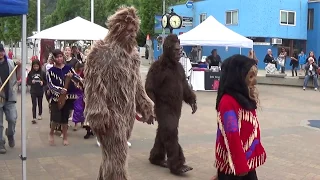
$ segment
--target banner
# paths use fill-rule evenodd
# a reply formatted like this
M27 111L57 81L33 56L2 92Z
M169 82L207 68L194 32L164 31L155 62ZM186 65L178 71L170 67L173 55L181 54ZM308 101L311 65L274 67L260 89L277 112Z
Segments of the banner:
M219 87L220 76L220 72L216 72L206 71L205 74L204 82L205 84L205 90L212 90L217 91Z

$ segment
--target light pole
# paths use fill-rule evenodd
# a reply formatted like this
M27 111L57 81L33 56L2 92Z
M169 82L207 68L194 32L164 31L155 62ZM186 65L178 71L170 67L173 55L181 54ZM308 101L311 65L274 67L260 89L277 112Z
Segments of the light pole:
M166 4L165 0L163 0L163 15L167 14L166 13ZM165 28L163 28L162 33L162 38L164 41L165 33ZM161 46L162 54L163 52L163 40Z
M41 29L41 0L37 0L37 33L40 33ZM36 48L38 52L38 57L40 61L40 54L41 56L40 52L41 40L37 40L39 41L38 43L38 47Z
M94 23L94 0L91 0L91 22Z

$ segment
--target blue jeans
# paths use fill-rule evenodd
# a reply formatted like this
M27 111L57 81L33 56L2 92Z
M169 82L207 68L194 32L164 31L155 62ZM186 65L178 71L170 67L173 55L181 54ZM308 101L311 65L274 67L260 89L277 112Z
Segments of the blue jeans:
M314 88L318 88L318 78L317 74L313 74L315 75L306 75L304 81L304 83L303 87L307 87L308 82L310 77L312 76L313 77L314 87Z
M3 140L4 140L3 135L3 129L4 131L3 122L3 112L5 115L6 119L8 123L8 128L7 135L9 136L13 136L15 133L15 129L17 117L16 103L14 102L2 102L4 103L0 103L0 141Z

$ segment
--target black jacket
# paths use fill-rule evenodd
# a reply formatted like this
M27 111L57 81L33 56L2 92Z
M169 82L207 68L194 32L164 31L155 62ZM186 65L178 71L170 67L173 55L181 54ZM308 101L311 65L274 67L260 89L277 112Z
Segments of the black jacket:
M44 87L46 86L46 77L44 72L40 69L37 71L31 70L28 74L27 81L27 85L29 85L31 86L30 90L30 94L38 95L39 96L43 95L44 91ZM41 82L42 80L43 84L41 85L40 81ZM31 82L34 81L34 83Z
M264 59L264 63L274 63L275 62L274 57L270 57L269 54L266 54L266 55Z

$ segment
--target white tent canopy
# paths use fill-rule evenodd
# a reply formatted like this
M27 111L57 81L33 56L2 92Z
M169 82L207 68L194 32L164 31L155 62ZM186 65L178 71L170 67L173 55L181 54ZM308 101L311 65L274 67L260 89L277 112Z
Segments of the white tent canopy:
M208 18L199 25L194 28L186 33L183 34L179 36L180 42L182 46L190 45L207 46L223 46L230 47L249 48L253 48L253 41L231 30L216 20L213 16L209 16Z
M42 31L28 38L31 39L43 39L62 40L98 40L103 39L107 35L108 31L107 29L101 26L86 20L80 17L76 17L76 18L55 26Z

